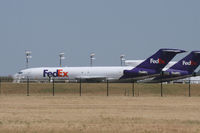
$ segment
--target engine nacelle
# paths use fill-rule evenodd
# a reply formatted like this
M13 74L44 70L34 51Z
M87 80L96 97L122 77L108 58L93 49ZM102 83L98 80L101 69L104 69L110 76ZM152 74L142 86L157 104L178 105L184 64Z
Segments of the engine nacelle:
M124 73L124 75L135 76L142 76L145 75L143 76L148 75L148 71L141 70L135 71L129 70L125 70Z

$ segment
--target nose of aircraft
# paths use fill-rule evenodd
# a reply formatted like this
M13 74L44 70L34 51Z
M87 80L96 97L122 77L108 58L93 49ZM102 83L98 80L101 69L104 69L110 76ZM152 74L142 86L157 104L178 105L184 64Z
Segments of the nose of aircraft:
M20 82L20 80L24 78L24 74L23 76L22 72L19 72L17 73L12 76L14 80L14 82Z
M17 79L19 76L18 72L17 74L16 72L12 77L13 79Z
M17 74L15 74L12 76L13 80L14 83L19 82L19 74L15 73Z

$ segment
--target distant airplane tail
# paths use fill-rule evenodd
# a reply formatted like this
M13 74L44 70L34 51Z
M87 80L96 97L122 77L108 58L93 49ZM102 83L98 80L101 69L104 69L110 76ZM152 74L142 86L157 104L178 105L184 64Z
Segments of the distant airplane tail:
M190 53L185 57L179 61L171 67L168 69L173 69L177 70L188 71L189 73L193 73L195 70L200 64L200 51L193 51Z
M181 53L186 52L186 51L178 49L159 49L155 54L151 56L140 64L131 70L125 70L124 72L124 76L121 78L131 78L135 76L142 75L150 75L160 73L165 66L176 56L174 55Z
M153 69L160 71L176 56L174 55L181 53L186 52L186 51L178 49L161 49L159 50L153 55L137 66L136 67L136 68L140 68Z

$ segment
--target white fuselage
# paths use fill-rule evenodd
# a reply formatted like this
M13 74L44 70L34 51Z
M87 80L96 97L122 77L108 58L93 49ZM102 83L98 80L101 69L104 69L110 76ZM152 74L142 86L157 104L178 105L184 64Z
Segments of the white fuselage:
M116 80L120 79L121 76L123 76L123 71L125 70L129 70L133 69L133 67L126 66L122 67L49 67L31 68L23 70L13 76L15 80L26 79L27 77L30 79L32 79L39 80L52 78L57 79L65 79L69 80L84 79L101 79Z
M132 69L141 63L144 60L130 60L125 63L128 66L119 66L99 67L45 67L31 68L22 70L16 74L14 76L14 80L18 82L21 80L24 80L28 78L34 80L45 80L51 78L57 79L74 80L81 79L92 80L119 80L123 75L124 70L130 70ZM171 62L162 70L165 70L172 66L175 62ZM57 71L60 70L58 75Z

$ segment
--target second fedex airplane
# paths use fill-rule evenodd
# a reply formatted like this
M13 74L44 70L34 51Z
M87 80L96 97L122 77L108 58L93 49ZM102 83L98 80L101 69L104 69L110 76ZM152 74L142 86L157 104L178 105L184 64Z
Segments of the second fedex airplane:
M22 80L27 78L36 80L51 79L49 78L58 79L74 80L78 80L80 79L89 81L91 80L95 81L112 80L122 80L127 79L138 80L160 75L160 73L164 67L168 64L170 60L172 60L175 56L177 54L185 52L184 50L176 49L160 49L154 54L150 57L135 67L134 68L130 66L110 67L44 67L25 69L14 75L14 79L17 80Z
M154 77L148 81L148 79L144 80L146 82L165 82L175 80L182 79L194 76L196 76L195 70L200 64L200 51L192 51L185 57L176 63L166 70L165 70L162 72L163 74L156 77Z

